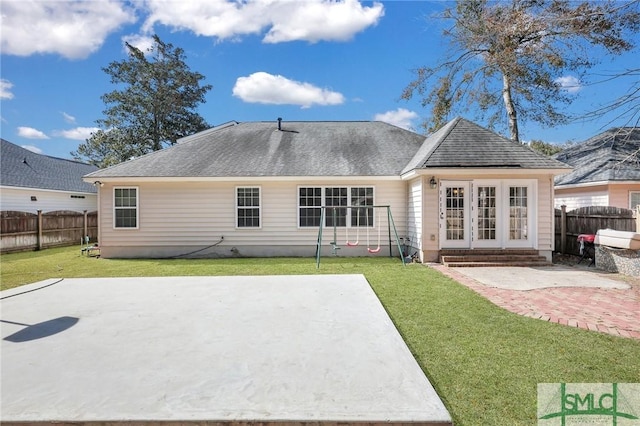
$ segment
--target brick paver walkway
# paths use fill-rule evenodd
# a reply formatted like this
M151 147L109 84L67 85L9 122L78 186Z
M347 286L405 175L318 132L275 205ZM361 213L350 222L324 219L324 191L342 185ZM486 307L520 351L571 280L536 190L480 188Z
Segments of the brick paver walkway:
M549 288L530 290L512 290L490 287L438 263L430 266L478 293L500 307L521 315L570 326L631 338L640 339L640 286L632 284L630 289L623 290L619 289L588 288L576 287Z

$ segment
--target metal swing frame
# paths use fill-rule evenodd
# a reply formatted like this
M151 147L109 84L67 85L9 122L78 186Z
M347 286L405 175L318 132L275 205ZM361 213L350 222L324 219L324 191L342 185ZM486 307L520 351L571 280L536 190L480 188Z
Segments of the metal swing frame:
M387 221L389 257L394 257L392 251L394 245L396 246L403 266L407 266L405 260L397 231L389 205L375 205L373 206L320 206L321 211L316 248L316 267L319 268L322 251L323 239L323 231L325 227L325 222L327 215L327 210L330 210L333 220L333 240L329 243L331 246L331 252L333 256L338 256L338 251L342 248L338 245L337 238L337 209L363 209L379 209L386 209L387 215ZM380 219L382 215L378 215L379 221L378 229L379 235L379 240L378 247L373 251L367 246L367 252L374 254L381 251L380 239L381 229Z

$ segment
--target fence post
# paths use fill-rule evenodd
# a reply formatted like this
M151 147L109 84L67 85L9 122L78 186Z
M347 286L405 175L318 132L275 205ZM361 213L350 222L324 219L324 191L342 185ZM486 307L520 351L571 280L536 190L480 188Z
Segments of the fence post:
M89 235L88 232L88 212L87 210L83 210L83 218L84 232L82 237L84 240L84 237Z
M42 249L43 241L43 223L42 210L37 210L37 216L38 214L37 223L37 249L40 250Z
M561 254L566 254L566 246L567 228L566 205L561 205L560 231Z

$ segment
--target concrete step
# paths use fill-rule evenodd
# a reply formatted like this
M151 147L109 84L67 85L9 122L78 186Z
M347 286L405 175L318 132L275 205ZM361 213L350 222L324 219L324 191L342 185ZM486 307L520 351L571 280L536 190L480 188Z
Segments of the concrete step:
M442 263L448 267L533 267L548 266L552 264L545 260L543 261L523 261L501 262L498 261L494 262L472 261L462 262L454 262Z
M539 255L538 251L533 249L466 249L444 249L440 251L441 256L452 255L505 255L509 254L518 255Z
M441 250L441 263L446 266L455 267L520 266L548 266L550 264L544 256L540 256L538 251L530 249L509 249L507 250L493 249L466 250L460 249Z
M508 262L531 261L546 261L545 257L537 255L520 255L508 254L506 255L445 255L441 257L443 262L449 263L450 262L475 262L479 261L488 262Z

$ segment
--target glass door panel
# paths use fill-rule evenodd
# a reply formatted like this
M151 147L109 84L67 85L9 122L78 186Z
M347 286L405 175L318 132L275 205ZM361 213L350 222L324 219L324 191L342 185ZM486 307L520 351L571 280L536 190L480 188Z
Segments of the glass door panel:
M528 224L529 217L528 204L528 187L524 186L518 187L513 186L509 188L509 241L525 241L529 239L528 232L529 227Z
M469 192L470 184L467 182L443 182L441 190L440 213L440 223L442 248L468 248L470 239L470 229L469 225L470 213Z
M480 186L476 188L476 236L475 244L482 246L495 246L498 239L498 218L497 214L498 210L498 202L497 197L498 191L496 186Z

